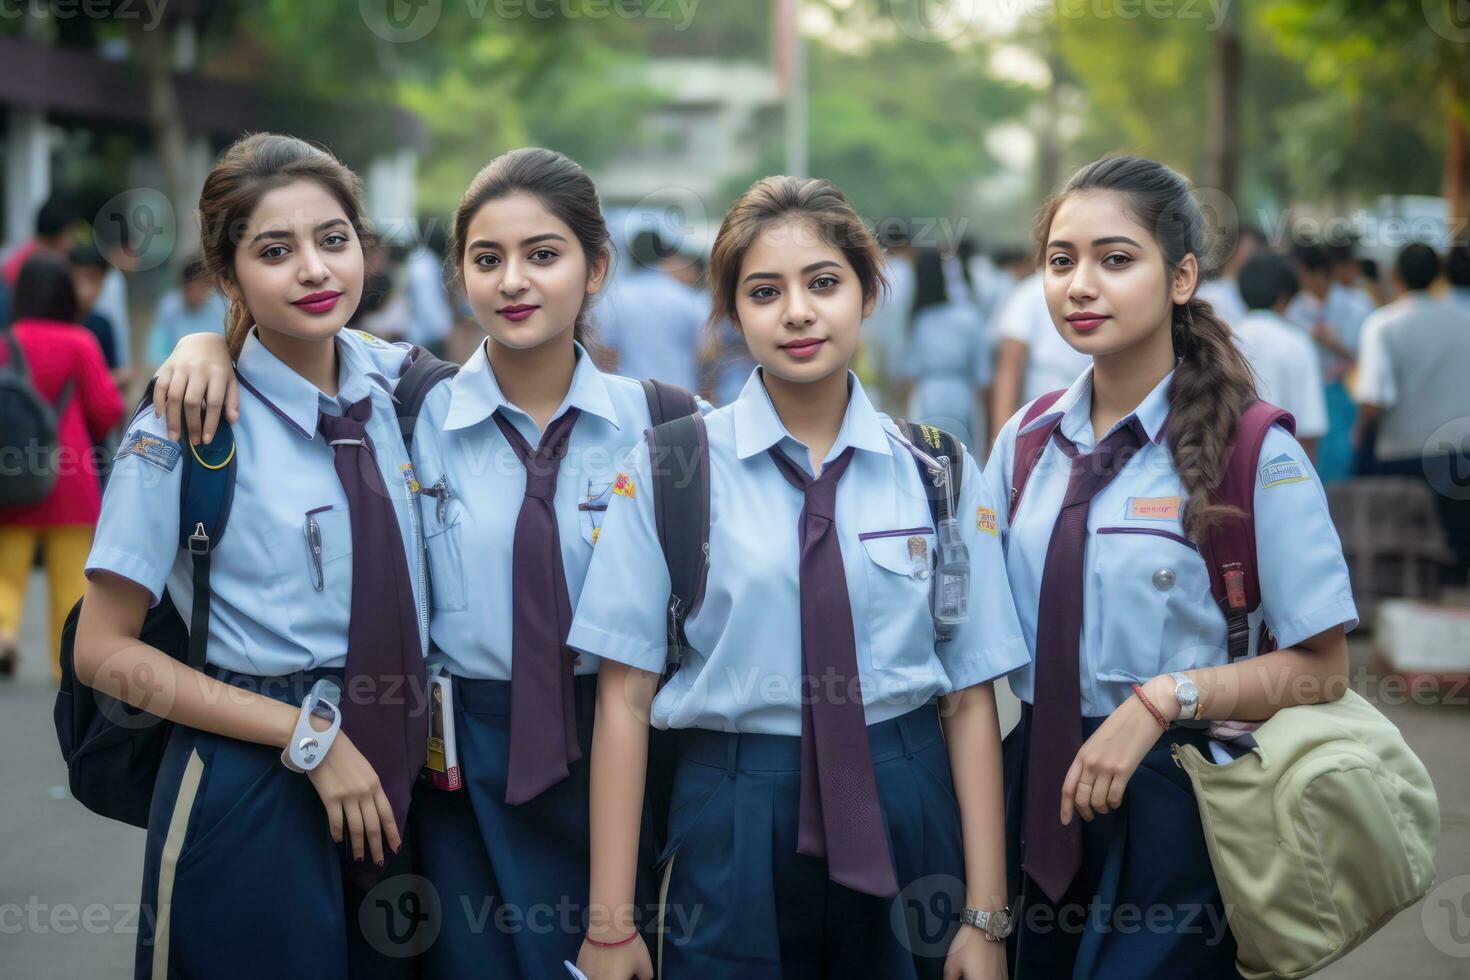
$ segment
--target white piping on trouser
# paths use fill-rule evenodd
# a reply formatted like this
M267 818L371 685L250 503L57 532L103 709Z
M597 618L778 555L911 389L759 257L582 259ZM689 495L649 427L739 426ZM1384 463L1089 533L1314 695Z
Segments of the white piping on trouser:
M156 923L153 939L154 943L152 977L165 978L169 975L168 964L170 936L172 894L177 862L187 833L190 816L201 780L204 766L196 748L191 754L180 781L173 812L170 819L160 860L156 898Z

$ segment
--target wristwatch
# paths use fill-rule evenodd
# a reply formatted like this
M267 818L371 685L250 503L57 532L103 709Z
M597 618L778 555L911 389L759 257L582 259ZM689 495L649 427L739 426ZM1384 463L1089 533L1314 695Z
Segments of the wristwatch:
M1180 720L1196 720L1200 703L1199 690L1196 684L1185 674L1181 672L1171 672L1169 676L1176 682L1174 693L1180 708Z
M1013 932L1014 922L1011 916L1011 910L1008 906L1003 909L994 912L971 908L965 908L962 915L963 922L980 930L989 942L1002 942Z

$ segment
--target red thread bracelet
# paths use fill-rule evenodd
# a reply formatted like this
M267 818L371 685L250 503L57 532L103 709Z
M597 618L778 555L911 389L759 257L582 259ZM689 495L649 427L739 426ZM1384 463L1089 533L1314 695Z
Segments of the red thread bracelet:
M1159 724L1164 731L1168 730L1170 726L1169 723L1162 713L1155 707L1144 693L1142 688L1139 684L1135 683L1131 685L1133 691Z
M591 937L589 929L584 936L586 941L598 947L605 948L609 948L621 946L630 942L640 934L635 929L627 938L613 942L600 941Z

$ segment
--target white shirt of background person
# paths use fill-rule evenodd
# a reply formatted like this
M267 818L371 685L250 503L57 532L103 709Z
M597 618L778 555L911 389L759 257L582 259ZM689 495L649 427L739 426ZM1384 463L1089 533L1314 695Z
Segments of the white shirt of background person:
M1275 311L1264 309L1250 310L1238 324L1232 324L1236 341L1256 375L1259 398L1289 411L1296 420L1296 437L1313 456L1313 442L1325 435L1327 428L1327 409L1316 353L1310 339Z

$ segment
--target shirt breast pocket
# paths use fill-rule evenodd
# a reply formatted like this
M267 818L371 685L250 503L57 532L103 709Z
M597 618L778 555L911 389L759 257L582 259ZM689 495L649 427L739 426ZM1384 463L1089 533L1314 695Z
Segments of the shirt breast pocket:
M324 571L332 564L344 558L350 558L353 553L350 516L346 509L328 506L308 512L308 521L315 520L319 531L321 547L321 561Z
M1094 569L1101 612L1101 633L1094 673L1102 681L1141 683L1161 673L1191 668L1215 661L1212 654L1223 645L1223 623L1211 594L1206 566L1194 545L1178 532L1155 528L1113 526L1098 528L1092 542L1098 551Z
M467 603L462 552L462 526L456 515L452 523L442 526L430 525L426 531L425 544L429 567L431 601L433 609L447 611L458 611L466 609Z
M929 606L933 564L934 532L930 527L868 531L859 536L864 553L868 592L867 617L872 665L875 670L895 670L913 665L916 648L923 647L926 655L932 653L933 642L932 619Z

